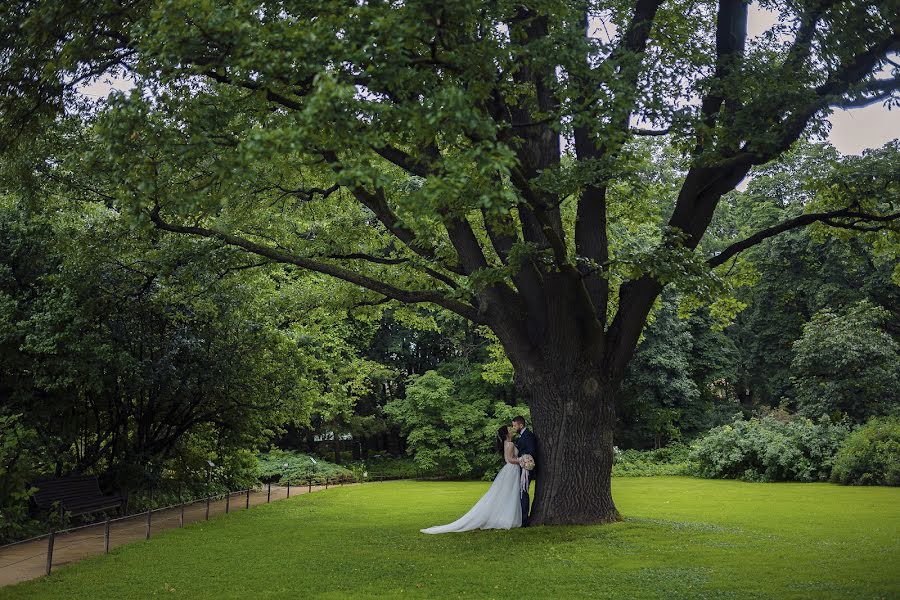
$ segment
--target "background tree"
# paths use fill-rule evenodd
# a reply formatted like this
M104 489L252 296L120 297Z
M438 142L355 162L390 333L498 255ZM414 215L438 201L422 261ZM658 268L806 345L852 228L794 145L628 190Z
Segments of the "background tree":
M77 85L110 71L131 73L137 89L105 103L88 136L97 144L64 175L71 186L96 192L164 231L206 237L277 262L328 275L371 291L371 299L435 304L491 329L512 362L518 390L528 401L542 446L532 523L547 524L607 522L618 518L610 488L616 391L660 291L675 280L699 290L709 286L709 270L728 263L736 254L776 234L815 222L861 229L896 218L896 198L841 193L805 207L803 214L716 248L700 246L720 200L756 166L770 162L806 133L820 130L829 108L892 100L897 87L898 12L890 0L771 3L783 26L747 43L747 4L739 0L706 3L639 0L633 3L545 2L536 4L461 2L430 4L234 2L206 4L172 0L154 3L103 2L85 6L45 2L7 4L2 10L2 122L13 146L76 97ZM632 191L645 187L632 160L633 137L664 132L685 157L662 228L654 215L631 214ZM620 246L615 224L641 220L655 236L651 246ZM27 172L32 179L60 164L52 159ZM887 79L874 77L884 66L892 70Z
M406 450L406 439L401 430L402 423L382 412L387 404L405 399L408 382L415 377L435 370L453 382L454 386L463 393L455 396L462 401L477 401L487 397L491 405L501 403L513 406L520 402L513 386L511 374L495 372L491 355L492 342L470 322L440 308L401 307L385 309L375 335L356 347L366 357L386 367L379 375L377 388L370 397L362 398L358 404L361 414L386 419L373 430L371 422L358 432L363 438L385 431L379 447L396 455ZM482 444L484 440L469 439L470 444ZM474 435L482 436L483 432L479 429ZM503 355L500 359L508 363Z
M828 414L838 417L845 415L860 424L870 417L886 415L900 407L900 345L881 326L888 317L888 311L862 300L841 313L826 309L816 313L804 327L802 338L794 343L794 356L791 366L796 405L801 413L813 416Z
M105 485L127 492L144 487L174 458L185 464L213 458L220 463L239 450L252 450L282 423L307 420L312 398L320 392L311 383L310 355L299 352L294 332L274 326L278 314L266 310L264 286L272 281L260 272L253 279L232 277L246 272L245 256L199 240L136 240L117 215L97 203L60 206L46 212L28 211L23 203L4 198L0 203L0 244L9 251L0 258L0 267L7 275L0 283L5 306L10 307L1 338L0 368L4 376L0 399L0 416L19 415L21 425L31 430L50 460L30 471L29 476L89 472L100 474ZM200 458L191 444L198 436L204 438L206 453Z
M392 400L384 408L385 413L400 426L407 437L408 450L413 453L417 466L425 472L454 476L481 475L495 476L502 464L495 449L495 440L498 427L509 424L518 413L529 418L527 407L517 407L498 400L496 386L485 381L482 376L482 367L464 360L445 363L439 370L431 370L419 376L411 376L403 397Z
M701 432L726 422L739 410L734 391L736 351L730 338L719 329L715 331L709 317L701 312L688 317L678 317L678 298L670 293L664 295L661 307L646 330L644 339L639 346L621 387L616 436L618 446L625 448L660 448L671 442L686 441Z
M817 226L785 233L743 253L732 269L734 284L733 296L743 308L726 331L737 351L735 388L745 411L777 406L785 399L794 398L790 381L795 342L803 335L804 326L819 310L844 311L864 299L890 313L882 328L897 341L900 331L894 323L900 322L900 278L896 269L900 248L891 232L854 232L853 236L844 235L844 230ZM729 194L719 217L724 223L716 228L727 232L750 228L764 228L778 222L798 217L811 202L823 201L834 189L847 196L873 197L896 193L896 181L874 174L887 169L900 158L896 141L861 157L838 157L829 146L803 144L758 174L743 192ZM845 180L851 171L857 175L855 183Z

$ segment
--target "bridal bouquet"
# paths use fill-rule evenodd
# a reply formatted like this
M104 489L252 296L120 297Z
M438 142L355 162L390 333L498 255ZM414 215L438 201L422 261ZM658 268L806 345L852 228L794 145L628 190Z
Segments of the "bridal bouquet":
M535 462L533 458L530 454L526 454L518 458L519 465L526 471L532 471L535 467Z

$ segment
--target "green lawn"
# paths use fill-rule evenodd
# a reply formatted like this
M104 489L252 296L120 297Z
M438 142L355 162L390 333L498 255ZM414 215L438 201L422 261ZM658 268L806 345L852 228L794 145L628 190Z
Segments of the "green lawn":
M56 571L51 577L0 590L0 598L273 598L425 597L522 598L899 598L900 590L900 489L841 487L825 484L758 484L673 477L617 479L613 493L626 521L605 526L524 529L430 536L418 533L419 528L453 520L484 492L486 483L389 482L342 488L282 501L171 532Z

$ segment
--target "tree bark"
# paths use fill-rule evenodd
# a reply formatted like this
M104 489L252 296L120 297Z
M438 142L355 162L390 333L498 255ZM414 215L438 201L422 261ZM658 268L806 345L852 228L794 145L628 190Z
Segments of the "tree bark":
M552 525L610 523L620 519L611 494L611 478L613 458L613 434L615 418L613 387L603 379L599 368L588 361L579 361L578 367L571 370L548 367L537 369L517 369L517 387L529 400L538 449L533 501L530 520L532 525Z

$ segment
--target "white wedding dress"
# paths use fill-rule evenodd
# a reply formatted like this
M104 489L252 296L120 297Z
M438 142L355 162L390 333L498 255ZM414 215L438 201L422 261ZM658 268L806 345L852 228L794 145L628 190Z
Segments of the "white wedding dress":
M505 464L496 477L489 489L475 505L464 515L450 524L422 529L422 533L435 534L467 531L477 529L508 529L521 526L520 479L520 467L516 464L511 464L509 460L515 461L517 452L513 443L507 440L504 444L504 454Z

